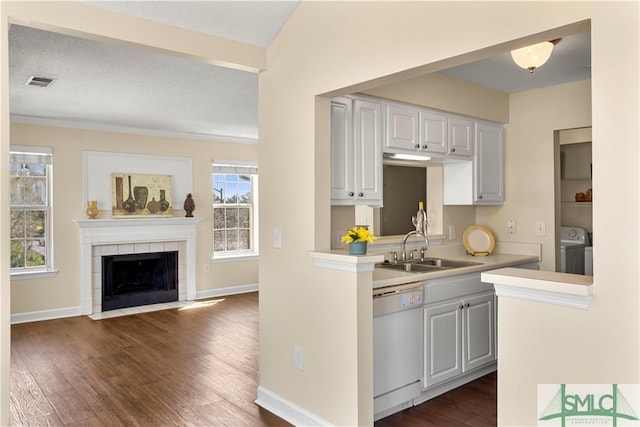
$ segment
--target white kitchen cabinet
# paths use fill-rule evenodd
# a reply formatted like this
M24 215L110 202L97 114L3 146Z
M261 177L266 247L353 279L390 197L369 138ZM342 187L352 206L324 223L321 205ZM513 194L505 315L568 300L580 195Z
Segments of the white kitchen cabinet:
M469 274L433 280L425 282L425 299L428 303L424 309L424 352L423 385L425 389L455 378L475 369L496 361L495 295L490 284L481 283L480 274Z
M470 157L473 155L474 147L474 121L470 118L459 116L448 115L448 152L449 154L461 157Z
M442 303L424 308L425 345L424 352L423 384L425 388L437 383L454 378L462 374L462 310L460 301L451 301L446 303Z
M385 148L413 151L420 150L419 137L419 110L415 108L402 106L394 104L386 104L386 113L385 117L386 121L386 135L384 144Z
M434 154L443 159L442 155L464 156L469 157L473 151L473 135L471 131L473 122L462 117L456 116L450 116L445 113L434 110L423 109L409 105L388 103L385 106L385 117L386 131L384 145L385 152L402 153L410 153L419 152L423 154Z
M474 199L475 203L502 203L504 200L504 131L502 126L491 123L483 122L476 122L476 144L474 158L474 176L475 180Z
M381 103L365 99L343 97L333 99L331 103L331 157L332 161L331 182L332 205L360 205L382 206L382 107Z
M480 121L475 121L475 146L473 160L447 163L443 167L443 204L448 205L495 205L504 203L504 132L502 124Z
M446 114L434 111L421 110L419 114L420 124L419 130L420 134L419 144L422 150L429 153L445 154L449 151L448 128L448 120Z

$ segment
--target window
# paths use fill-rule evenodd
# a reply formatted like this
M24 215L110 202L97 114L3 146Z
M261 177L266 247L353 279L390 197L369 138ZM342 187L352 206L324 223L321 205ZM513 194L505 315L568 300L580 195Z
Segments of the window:
M51 211L51 188L52 152L51 148L18 146L11 146L10 153L10 259L11 274L39 273L52 271L53 267L52 252Z
M213 190L214 258L249 256L257 255L257 170L256 166L235 164L228 162L215 162L213 166Z

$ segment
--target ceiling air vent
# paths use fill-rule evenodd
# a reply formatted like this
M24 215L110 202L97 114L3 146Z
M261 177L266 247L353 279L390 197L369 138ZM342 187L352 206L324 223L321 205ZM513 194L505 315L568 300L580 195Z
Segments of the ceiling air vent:
M41 77L36 76L32 76L27 80L26 85L41 87L45 88L49 86L53 81L55 79L51 78Z

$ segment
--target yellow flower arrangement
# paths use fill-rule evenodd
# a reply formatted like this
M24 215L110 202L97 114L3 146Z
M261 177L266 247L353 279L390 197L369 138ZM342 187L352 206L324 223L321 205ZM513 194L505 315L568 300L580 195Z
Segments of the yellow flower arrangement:
M367 242L372 243L377 237L370 233L368 229L363 227L355 227L349 230L348 230L346 234L342 236L341 241L345 243L350 244L354 242Z

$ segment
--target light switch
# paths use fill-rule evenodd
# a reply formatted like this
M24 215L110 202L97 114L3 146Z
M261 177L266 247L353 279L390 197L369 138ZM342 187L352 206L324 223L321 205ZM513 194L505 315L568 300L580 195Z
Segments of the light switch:
M546 236L546 225L545 221L536 221L536 236Z
M280 227L275 227L273 230L273 247L278 249L282 248L282 231Z

